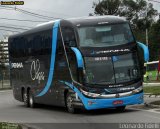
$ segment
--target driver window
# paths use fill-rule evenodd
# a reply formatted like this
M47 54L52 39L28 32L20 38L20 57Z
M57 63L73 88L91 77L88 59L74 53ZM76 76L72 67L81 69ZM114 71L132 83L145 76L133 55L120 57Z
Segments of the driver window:
M69 27L65 27L62 29L64 41L66 48L69 47L75 47L76 45L76 40L75 36L74 29L73 29Z

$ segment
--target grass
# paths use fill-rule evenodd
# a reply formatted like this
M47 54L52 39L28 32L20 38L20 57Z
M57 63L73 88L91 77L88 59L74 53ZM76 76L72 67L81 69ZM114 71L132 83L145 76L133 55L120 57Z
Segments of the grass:
M148 83L146 82L152 82L152 81L155 82L156 81L157 83L157 70L153 70L155 71L149 71L145 72L149 74L144 74L149 76L149 80L148 81L146 77L144 77L144 82ZM155 80L155 81L154 81L154 80Z
M7 123L4 122L0 123L0 129L22 129L22 127L20 125L12 123Z
M160 86L146 86L148 87L144 87L144 93L149 93L155 95L160 95Z

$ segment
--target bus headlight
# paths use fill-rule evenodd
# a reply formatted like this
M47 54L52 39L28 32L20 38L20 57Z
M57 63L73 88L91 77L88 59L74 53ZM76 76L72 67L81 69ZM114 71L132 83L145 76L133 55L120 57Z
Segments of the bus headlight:
M81 89L81 92L85 95L91 97L96 97L94 98L99 97L100 97L100 94L93 93L87 92Z

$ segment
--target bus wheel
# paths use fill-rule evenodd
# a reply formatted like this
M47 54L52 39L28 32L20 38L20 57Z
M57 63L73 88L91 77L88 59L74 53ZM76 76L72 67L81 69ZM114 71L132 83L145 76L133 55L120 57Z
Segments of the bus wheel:
M29 107L29 96L27 92L25 90L23 93L23 97L24 105L27 107Z
M66 98L66 106L69 113L74 113L72 114L76 113L76 109L74 108L73 101L74 97L73 99L73 94L69 92L68 91Z
M116 107L116 110L120 112L126 111L125 110L126 106L119 106L121 107Z
M32 109L33 108L35 107L35 103L33 94L32 93L30 89L29 92L29 105Z

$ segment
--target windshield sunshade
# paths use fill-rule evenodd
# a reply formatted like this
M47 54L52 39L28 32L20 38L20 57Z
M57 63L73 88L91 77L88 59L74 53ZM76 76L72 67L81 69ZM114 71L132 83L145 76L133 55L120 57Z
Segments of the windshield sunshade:
M95 26L83 27L78 28L78 32L80 41L80 46L85 47L95 47L110 46L119 45L129 43L134 41L134 40L130 27L128 23L124 23L122 24L105 25L97 26L99 25Z

